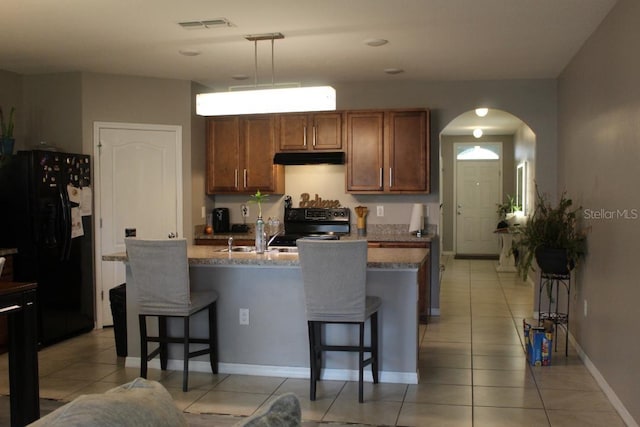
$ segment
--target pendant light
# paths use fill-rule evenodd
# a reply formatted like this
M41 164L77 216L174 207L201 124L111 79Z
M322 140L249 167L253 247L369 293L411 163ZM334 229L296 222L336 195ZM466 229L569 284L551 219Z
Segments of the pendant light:
M248 40L254 42L254 84L251 90L240 90L225 92L204 93L196 95L196 114L203 116L212 116L246 114L315 111L332 111L336 109L336 96L335 89L329 86L277 88L275 82L274 49L274 41L285 37L280 33L266 33L268 34L250 35L244 36ZM272 76L271 87L266 89L258 89L257 45L259 41L271 40L271 54Z

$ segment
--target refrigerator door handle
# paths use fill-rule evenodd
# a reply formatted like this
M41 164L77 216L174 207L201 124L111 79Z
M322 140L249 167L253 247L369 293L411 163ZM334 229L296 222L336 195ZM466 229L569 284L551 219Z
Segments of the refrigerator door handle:
M69 260L70 256L71 246L71 217L70 204L65 189L60 188L59 191L60 198L62 211L62 237L63 242L62 247L61 261Z

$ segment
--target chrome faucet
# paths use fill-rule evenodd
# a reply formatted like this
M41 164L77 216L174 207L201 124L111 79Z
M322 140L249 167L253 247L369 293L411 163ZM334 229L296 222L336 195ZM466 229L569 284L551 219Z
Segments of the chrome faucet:
M276 237L284 232L284 230L280 230L271 236L267 243L267 248L269 248L269 247Z
M228 251L229 253L232 252L233 246L233 242L234 240L232 236L231 235L228 239Z

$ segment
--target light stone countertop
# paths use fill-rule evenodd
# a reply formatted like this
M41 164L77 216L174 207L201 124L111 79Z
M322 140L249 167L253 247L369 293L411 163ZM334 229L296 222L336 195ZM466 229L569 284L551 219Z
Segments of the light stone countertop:
M189 265L228 265L233 266L237 265L256 266L299 266L298 253L281 253L272 251L261 254L238 252L221 252L221 247L190 245L188 249ZM392 249L380 248L368 248L368 254L367 267L379 269L417 269L426 259L430 253L428 249L422 248L396 248ZM127 257L125 252L103 255L103 261L126 261Z

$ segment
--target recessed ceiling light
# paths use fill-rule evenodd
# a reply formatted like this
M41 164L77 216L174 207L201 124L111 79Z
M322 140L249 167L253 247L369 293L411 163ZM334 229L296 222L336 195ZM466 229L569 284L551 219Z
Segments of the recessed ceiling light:
M473 131L473 135L475 138L479 138L482 137L483 133L482 129L478 128L475 128Z
M475 111L476 115L480 117L485 117L488 113L488 108L484 108L484 107L482 108L476 108Z
M378 39L368 39L364 41L365 44L372 47L377 47L382 46L388 43L388 40L384 39L376 38Z
M190 49L180 49L179 52L182 55L191 57L200 55L202 52L198 50Z
M244 74L237 74L230 76L235 80L246 80L250 77L248 75Z
M399 68L387 68L383 70L386 73L392 75L399 74L404 72L404 70Z

